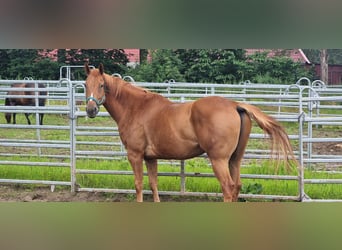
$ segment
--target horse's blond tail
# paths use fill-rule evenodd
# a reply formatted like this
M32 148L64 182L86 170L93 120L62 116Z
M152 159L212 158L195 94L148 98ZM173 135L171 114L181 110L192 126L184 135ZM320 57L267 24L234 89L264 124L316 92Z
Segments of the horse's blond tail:
M260 109L255 106L243 103L239 103L238 106L244 109L251 119L253 119L264 132L269 135L271 143L271 154L275 156L276 160L279 162L283 159L285 163L286 168L290 171L292 163L298 166L298 162L296 161L290 141L288 136L285 130L278 121L277 121L272 117L263 113Z

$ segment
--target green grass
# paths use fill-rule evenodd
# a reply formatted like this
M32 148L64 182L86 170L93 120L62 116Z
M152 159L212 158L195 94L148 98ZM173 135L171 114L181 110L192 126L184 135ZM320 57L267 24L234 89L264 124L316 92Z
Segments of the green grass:
M66 181L70 181L70 169L66 167L46 167L34 166L12 165L0 165L0 178L7 179L13 179L36 180L45 180ZM12 156L11 159L12 161L31 162L50 162L50 159L45 159L40 157Z
M56 167L4 166L0 166L0 172L1 178L14 179L29 179L66 181L70 181L70 171L68 168ZM242 179L243 186L242 191L247 193L251 188L251 193L255 193L269 195L287 195L294 196L298 195L298 185L297 181L250 179ZM134 185L133 176L94 174L77 174L77 182L80 187L88 187L122 189L134 189ZM311 198L328 199L342 199L342 186L334 184L305 184L305 191ZM199 178L191 177L186 177L186 191L193 192L205 192L222 193L217 179L213 177L203 177ZM102 161L94 160L78 160L77 164L79 169L119 170L131 170L129 163L125 160L106 160ZM212 173L212 169L204 159L187 160L185 168L187 172ZM159 190L164 191L180 191L180 177L166 177L162 176L158 178L159 186ZM266 163L260 165L254 164L242 168L242 174L275 174L274 170ZM342 178L342 174L319 173L306 170L305 175L307 179L323 179ZM160 165L159 172L179 172L179 166L164 165ZM149 189L148 181L148 177L144 175L144 189ZM253 186L257 186L259 189L255 191ZM40 159L31 158L30 160L35 161ZM284 172L279 174L287 174Z

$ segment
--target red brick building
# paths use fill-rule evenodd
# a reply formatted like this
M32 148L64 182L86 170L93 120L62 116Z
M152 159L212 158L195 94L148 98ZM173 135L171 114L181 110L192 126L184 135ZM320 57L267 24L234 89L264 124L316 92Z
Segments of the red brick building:
M342 65L330 65L332 64L328 65L328 79L329 79L327 84L332 85L338 85L342 84ZM320 79L321 73L321 65L319 64L314 64L316 76L315 77L316 79Z
M129 62L128 65L129 66L133 67L137 65L138 64L140 64L140 49L124 49L126 55Z

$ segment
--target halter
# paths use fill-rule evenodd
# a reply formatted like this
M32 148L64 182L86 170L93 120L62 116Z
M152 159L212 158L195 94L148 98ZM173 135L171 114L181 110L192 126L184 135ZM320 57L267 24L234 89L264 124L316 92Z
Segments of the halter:
M87 98L86 99L86 103L88 103L90 101L94 101L97 105L98 106L102 105L105 101L106 97L105 99L105 95L100 99L102 100L99 100L91 96Z

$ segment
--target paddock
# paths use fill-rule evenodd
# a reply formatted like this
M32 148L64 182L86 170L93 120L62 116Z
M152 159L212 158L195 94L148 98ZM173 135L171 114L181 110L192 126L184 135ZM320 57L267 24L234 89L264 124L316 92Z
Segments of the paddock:
M27 90L37 91L37 83L46 84L47 97L40 97L36 94L26 98L47 98L46 107L35 106L27 107L18 106L10 107L3 105L9 86L19 80L0 80L0 127L4 132L0 139L0 167L24 168L32 172L34 168L43 167L49 169L68 169L68 177L47 176L43 179L29 179L21 178L19 173L17 178L5 178L0 175L0 183L31 184L49 185L53 191L56 186L69 186L71 192L105 192L135 194L135 189L111 188L79 185L82 179L96 175L119 176L132 176L134 172L130 170L99 169L83 168L78 164L78 160L101 161L120 161L126 159L126 152L120 140L117 128L102 106L100 116L104 122L92 127L91 120L86 118L84 90L84 81L73 81L66 79L55 81L20 80L20 82L36 83L35 87ZM264 200L325 201L342 201L342 197L332 199L312 198L306 191L308 185L321 185L332 184L341 190L342 178L337 177L342 173L342 137L340 133L328 133L342 125L342 113L340 106L342 99L342 86L330 87L319 81L312 82L306 78L302 78L295 83L283 85L252 83L248 81L234 85L222 84L180 83L170 80L164 83L156 83L134 82L132 78L126 77L132 83L159 93L176 102L184 102L210 95L218 95L258 106L284 124L285 128L290 127L289 136L294 146L295 154L301 166L296 175L280 174L241 174L242 181L253 180L292 181L296 183L297 189L294 195L241 193L239 197L243 199ZM192 172L186 161L161 161L161 164L169 164L175 169L171 172L159 171L159 177L176 176L180 187L176 190L160 190L160 195L221 196L219 192L188 191L187 180L194 178L202 179L214 177L213 173ZM264 146L267 142L262 131L257 129L252 131L249 144L241 168L247 167L250 162L258 163L270 159L270 151ZM32 113L33 125L28 125L21 121L16 124L6 124L3 113L15 112L22 117L24 113ZM305 175L305 169L327 173L328 178L318 179ZM39 113L45 113L45 125L39 125ZM49 116L58 117L55 124L49 123ZM52 134L64 134L60 137L53 137ZM144 190L144 194L150 194L150 190ZM205 154L200 157L205 159Z

